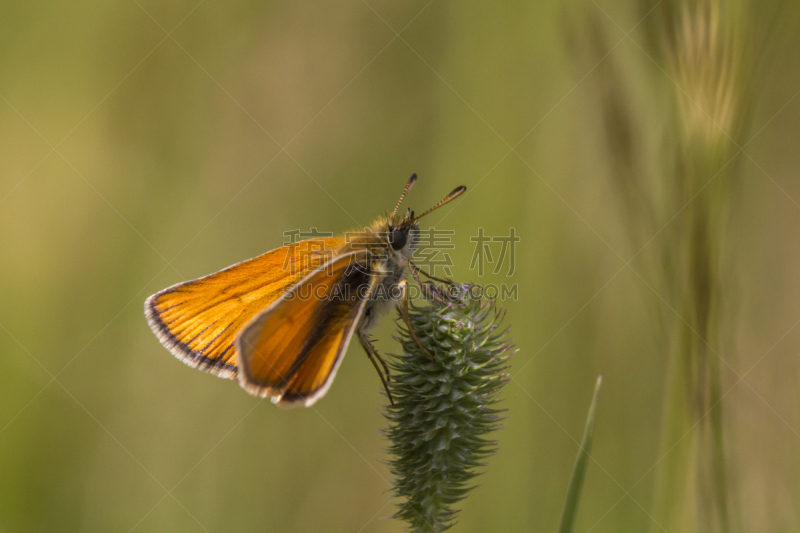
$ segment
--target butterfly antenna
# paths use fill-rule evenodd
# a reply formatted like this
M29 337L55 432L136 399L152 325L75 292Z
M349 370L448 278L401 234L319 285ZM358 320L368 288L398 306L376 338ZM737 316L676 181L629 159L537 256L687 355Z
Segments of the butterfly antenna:
M392 218L395 215L401 203L416 181L417 177L417 173L413 173L409 180L405 186L400 198L397 203L392 213Z
M456 198L462 194L466 191L466 187L462 185L455 189L444 198L432 207L418 216L413 219L414 221L418 220L426 215L443 206Z

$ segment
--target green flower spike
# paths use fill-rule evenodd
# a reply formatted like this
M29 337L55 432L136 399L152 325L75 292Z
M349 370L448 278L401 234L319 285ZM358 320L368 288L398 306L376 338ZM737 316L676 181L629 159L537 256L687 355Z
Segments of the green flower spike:
M480 296L481 287L474 285L451 285L445 288L429 283L423 287L434 298L419 307L411 307L408 318L414 335L408 330L405 320L401 320L400 339L404 353L390 361L392 379L389 386L395 403L384 411L390 425L385 433L389 440L390 468L395 477L393 491L402 500L394 517L406 521L413 532L442 532L453 525L457 512L452 506L464 498L474 486L468 484L485 464L483 460L495 452L496 442L487 438L487 434L499 427L504 410L495 408L498 402L497 393L510 378L506 372L509 357L513 353L507 330L497 330L503 315L495 301Z

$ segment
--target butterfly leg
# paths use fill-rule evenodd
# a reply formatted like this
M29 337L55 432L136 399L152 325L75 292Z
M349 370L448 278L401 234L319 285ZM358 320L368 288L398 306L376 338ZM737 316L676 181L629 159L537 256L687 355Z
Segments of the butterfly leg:
M442 280L439 278L434 278L428 274L409 260L408 263L411 267L411 273L413 277L421 287L427 291L434 299L447 306L452 309L451 303L447 302L435 291L431 291L427 286L437 286L430 281L424 282L419 278L419 273L422 273L431 279L433 279L449 285L454 285L453 281ZM400 283L406 283L404 281Z
M371 352L371 355L380 362L383 368L384 373L387 383L391 381L389 368L385 360L381 357L379 353L372 343L370 336L362 332L363 342L367 345Z
M363 348L378 374L386 392L391 404L394 405L393 398L388 386L389 372L388 366L384 360L382 359L367 335L364 331L362 326L356 333ZM385 378L376 360L380 361L385 373Z
M402 287L403 293L403 317L408 327L408 330L411 336L420 348L432 359L435 357L426 349L414 332L414 330L410 320L409 309L409 293L406 280L400 281L400 287Z
M411 265L412 269L416 273L420 273L424 275L429 279L448 285L454 284L453 280L444 279L433 276L420 267L415 264L409 260L409 264ZM419 278L415 276L418 281L419 281Z

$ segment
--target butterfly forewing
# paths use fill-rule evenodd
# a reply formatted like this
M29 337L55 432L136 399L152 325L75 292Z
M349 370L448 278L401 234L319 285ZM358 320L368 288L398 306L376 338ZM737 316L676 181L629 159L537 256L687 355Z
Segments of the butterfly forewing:
M302 241L273 250L255 258L234 265L214 274L165 289L147 299L145 309L149 324L160 340L174 355L189 365L225 377L233 378L237 375L238 363L234 342L237 335L252 318L282 296L286 290L331 258L333 253L343 242L339 237Z

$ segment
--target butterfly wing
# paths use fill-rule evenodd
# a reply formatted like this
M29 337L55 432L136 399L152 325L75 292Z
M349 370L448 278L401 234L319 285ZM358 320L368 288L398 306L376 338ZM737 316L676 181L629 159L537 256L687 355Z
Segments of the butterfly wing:
M269 398L281 407L310 406L327 392L378 279L366 271L364 252L353 252L339 257L310 274L248 324L237 339L237 352L240 357L240 384L251 394Z
M257 257L234 265L216 273L199 279L178 284L163 290L148 298L145 303L145 312L149 325L164 346L186 364L225 378L235 378L238 371L238 359L234 345L236 335L252 318L279 298L294 284L330 259L344 241L340 237L305 240L276 249Z

